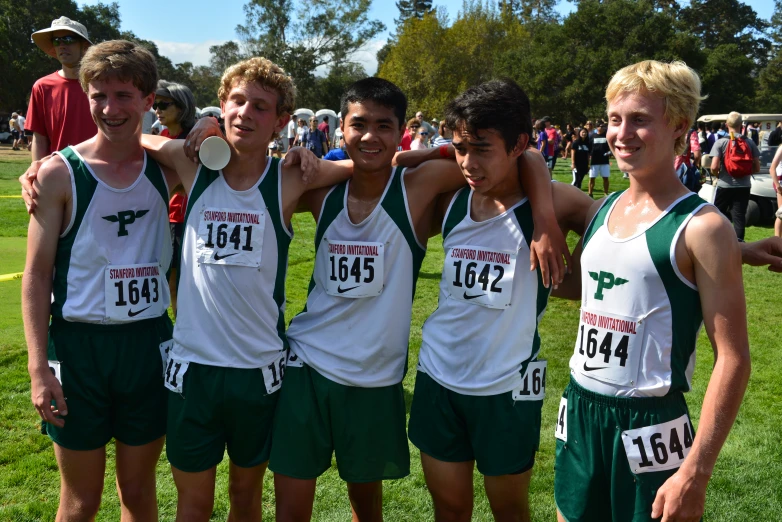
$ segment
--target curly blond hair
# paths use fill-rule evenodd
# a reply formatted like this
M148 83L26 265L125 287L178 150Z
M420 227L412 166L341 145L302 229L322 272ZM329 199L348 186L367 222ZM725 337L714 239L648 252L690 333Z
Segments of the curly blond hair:
M225 102L229 93L236 82L257 83L264 88L273 90L278 93L277 112L278 116L284 113L292 114L294 110L296 88L292 79L283 69L266 58L254 57L231 66L224 72L218 92L218 96L221 102Z
M652 60L646 60L623 68L616 72L610 81L606 90L606 101L610 104L615 97L622 93L629 93L647 92L656 94L663 99L665 117L668 122L676 126L683 123L686 129L690 128L695 120L700 102L707 97L701 95L701 82L697 73L683 62L679 61L668 63ZM686 149L686 132L676 139L675 148L676 154L680 154Z

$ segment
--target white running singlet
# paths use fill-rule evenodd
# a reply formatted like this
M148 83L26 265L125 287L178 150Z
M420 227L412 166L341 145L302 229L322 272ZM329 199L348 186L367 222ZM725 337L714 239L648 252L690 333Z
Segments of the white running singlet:
M423 339L419 356L419 369L445 388L466 395L494 395L522 389L522 378L530 362L536 358L540 349L538 326L546 307L549 291L543 286L539 271L531 272L528 267L533 229L531 209L526 197L500 215L477 223L469 216L473 191L464 187L454 197L444 218L442 234L446 257L440 287L438 307L423 325Z
M112 188L97 177L83 157L71 146L57 153L69 168L73 195L72 211L68 225L58 241L54 268L52 316L75 322L114 324L126 323L160 316L166 313L170 300L166 274L171 262L172 246L168 216L168 187L159 166L145 154L143 167L134 183L125 189Z
M578 334L573 355L570 361L571 376L584 388L603 395L627 397L664 396L672 392L685 392L689 390L695 361L695 346L702 321L702 312L697 287L681 275L675 260L675 246L680 235L693 215L707 204L695 194L688 194L673 202L648 229L627 238L615 238L608 232L608 219L621 194L617 192L608 197L591 222L584 236L584 247L581 260L582 276L582 304Z
M370 388L397 384L403 379L406 368L413 295L425 248L417 242L410 216L403 180L404 168L393 170L381 200L371 214L359 224L352 223L348 215L347 200L349 180L334 187L325 198L317 227L315 268L305 309L292 320L288 330L291 352L288 363L291 367L304 362L329 379L340 384Z
M280 165L277 158L268 158L264 173L252 188L237 192L228 186L222 174L200 165L188 201L178 292L178 316L174 331L174 344L170 354L173 359L221 367L242 368L265 368L279 359L286 348L284 317L285 295L284 287L289 245L293 234L284 224L281 201Z

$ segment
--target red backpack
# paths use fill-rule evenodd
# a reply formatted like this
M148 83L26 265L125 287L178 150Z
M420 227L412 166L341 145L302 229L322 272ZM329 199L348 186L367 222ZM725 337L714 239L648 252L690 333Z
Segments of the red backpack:
M751 149L745 137L737 137L734 139L730 140L727 148L724 154L724 166L729 175L735 178L742 178L752 174L754 161Z

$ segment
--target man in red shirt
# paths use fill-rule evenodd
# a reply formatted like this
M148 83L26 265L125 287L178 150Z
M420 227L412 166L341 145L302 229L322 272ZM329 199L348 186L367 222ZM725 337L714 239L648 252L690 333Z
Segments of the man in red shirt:
M89 101L79 82L79 69L81 58L92 43L89 39L85 26L66 17L60 17L52 22L51 27L36 32L31 35L33 42L48 55L57 59L62 65L61 70L39 79L33 86L26 122L26 129L33 132L32 153L34 161L71 145L75 145L95 136L97 132L96 126L90 115Z

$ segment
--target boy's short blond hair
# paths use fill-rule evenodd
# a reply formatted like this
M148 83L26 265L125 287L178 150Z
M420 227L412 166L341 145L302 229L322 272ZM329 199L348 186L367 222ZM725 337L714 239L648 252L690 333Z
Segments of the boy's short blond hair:
M633 93L644 92L654 93L662 98L664 102L664 114L669 123L675 125L684 124L685 129L689 129L695 120L701 100L706 99L701 94L701 82L697 73L683 62L679 61L668 63L652 60L646 60L623 68L616 72L610 81L606 90L606 99L609 105L615 97L624 92L629 92ZM686 132L676 139L675 148L676 154L680 154L686 149Z
M231 90L237 81L250 83L255 82L265 89L270 89L278 93L277 112L278 116L284 113L292 114L294 110L296 88L292 79L283 69L266 58L254 57L231 66L224 72L218 92L218 96L221 102L225 102Z
M111 40L90 46L80 63L79 80L84 92L88 92L90 82L97 80L117 79L121 81L130 81L146 96L154 92L158 81L158 73L154 56L144 47L136 43L124 40Z
M733 130L741 132L742 122L742 115L738 112L734 111L729 113L725 123L727 127Z

